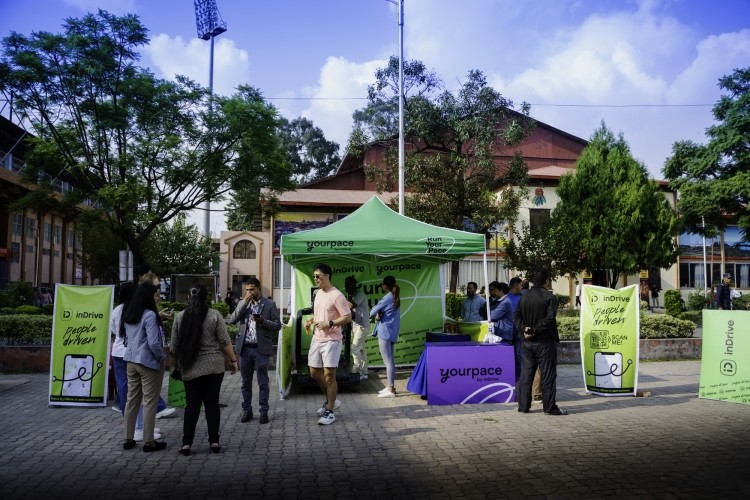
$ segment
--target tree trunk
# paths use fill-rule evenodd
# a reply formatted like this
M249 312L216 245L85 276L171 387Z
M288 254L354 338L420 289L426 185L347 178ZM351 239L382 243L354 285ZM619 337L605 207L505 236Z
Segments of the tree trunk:
M458 277L459 267L460 262L456 260L451 262L451 274L449 286L449 293L456 293Z

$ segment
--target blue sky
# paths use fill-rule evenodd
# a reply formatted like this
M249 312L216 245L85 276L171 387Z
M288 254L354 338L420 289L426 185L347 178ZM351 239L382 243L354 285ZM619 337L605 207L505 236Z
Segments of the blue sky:
M423 61L441 76L449 90L458 88L470 69L483 70L492 86L517 103L528 101L534 118L587 140L603 120L615 133L623 132L636 158L644 162L654 178L662 178L661 169L674 141L688 139L705 143L705 129L712 124L711 107L719 97L718 78L750 64L750 0L405 0L404 57ZM306 116L343 147L351 130L351 113L365 104L366 87L390 55L398 53L397 7L385 0L216 0L229 31L216 38L214 86L218 93L230 94L237 85L248 83L258 88L286 117ZM136 13L150 31L151 43L142 50L142 63L166 79L182 73L207 86L209 42L197 38L193 2L187 0L0 0L0 37L15 31L26 34L36 30L59 32L64 19L102 8L114 13ZM224 229L223 217L218 213L212 215L212 231Z

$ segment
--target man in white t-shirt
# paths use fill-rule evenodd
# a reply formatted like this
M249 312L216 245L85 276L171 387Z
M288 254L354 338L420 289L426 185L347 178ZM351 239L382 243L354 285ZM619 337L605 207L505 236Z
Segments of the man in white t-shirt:
M354 371L359 374L360 381L368 379L368 372L367 357L365 349L365 344L370 328L368 299L357 282L355 276L348 276L345 281L345 288L350 309L352 310L352 332L351 351Z
M318 288L313 305L313 318L305 323L306 332L313 335L308 355L308 361L310 377L316 381L326 397L324 404L317 412L320 417L318 423L322 425L329 425L335 421L334 410L341 405L336 398L338 390L336 378L336 372L340 357L343 337L342 326L351 322L351 311L346 297L336 288L331 284L332 272L331 266L322 263L315 266L313 277Z

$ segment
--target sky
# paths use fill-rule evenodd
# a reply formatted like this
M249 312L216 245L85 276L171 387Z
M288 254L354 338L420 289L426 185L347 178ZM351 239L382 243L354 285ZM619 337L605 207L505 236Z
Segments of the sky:
M404 58L423 62L441 77L447 90L458 90L470 70L482 70L491 86L515 103L529 102L533 118L587 140L603 121L614 133L622 133L636 159L643 162L654 179L663 179L661 171L675 141L686 140L706 143L705 129L713 124L712 107L721 95L718 79L750 64L750 0L404 0ZM389 56L399 54L398 8L389 0L215 0L228 30L214 39L214 92L229 96L239 84L253 85L287 118L307 117L343 150L352 126L352 112L366 105L366 89ZM208 87L210 43L197 37L194 4L187 0L0 0L0 36L37 31L62 32L63 21L101 8L115 14L135 13L150 31L150 44L142 48L141 64L165 79L181 73ZM213 204L210 227L214 236L226 228L222 204ZM189 219L204 229L203 215L195 213Z

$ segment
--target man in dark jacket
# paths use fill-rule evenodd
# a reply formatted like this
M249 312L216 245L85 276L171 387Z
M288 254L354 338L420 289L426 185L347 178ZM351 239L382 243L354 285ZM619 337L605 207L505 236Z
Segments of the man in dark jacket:
M727 310L731 310L731 291L730 287L731 275L728 273L724 273L722 276L722 280L717 289L716 299L717 305L720 309Z
M531 405L531 388L537 365L541 370L543 410L546 415L567 415L566 411L559 408L556 403L556 384L557 346L559 339L556 321L558 302L556 296L549 290L550 284L549 272L544 269L535 272L532 282L534 286L523 295L514 314L514 320L517 328L523 337L521 341L523 357L521 377L517 386L518 412L528 413Z

